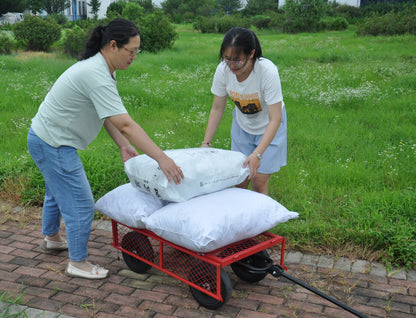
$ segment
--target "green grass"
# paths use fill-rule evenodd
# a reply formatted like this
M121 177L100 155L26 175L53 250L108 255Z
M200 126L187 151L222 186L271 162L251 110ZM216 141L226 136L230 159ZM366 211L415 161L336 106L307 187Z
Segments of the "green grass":
M416 228L416 170L414 164L416 157L416 36L375 37L358 37L351 31L289 35L257 31L265 55L278 65L288 117L288 165L271 178L270 195L289 209L300 213L300 218L278 226L274 231L288 238L290 248L323 253L329 251L336 254L384 261L389 264L415 268ZM201 144L212 101L210 90L212 79L218 60L218 52L222 39L221 35L196 33L182 26L174 47L157 55L142 53L128 70L117 73L119 91L130 114L163 149L195 147ZM56 55L52 57L38 56L29 58L20 54L15 56L0 56L1 96L0 103L1 167L2 197L13 197L29 205L42 203L43 191L42 178L34 166L26 149L26 136L30 121L48 90L59 75L75 61ZM118 149L103 130L94 142L84 151L80 153L96 199L128 180L124 173ZM229 148L232 105L229 101L226 113L213 143L214 147Z

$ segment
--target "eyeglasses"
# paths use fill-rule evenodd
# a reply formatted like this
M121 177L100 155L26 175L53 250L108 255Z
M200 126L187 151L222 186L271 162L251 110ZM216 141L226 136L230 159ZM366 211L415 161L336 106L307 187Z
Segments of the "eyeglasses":
M245 64L247 60L245 61L237 60L233 60L225 58L224 57L224 62L229 66L231 64L232 64L237 67L243 67Z
M129 51L130 56L132 56L132 57L136 55L142 51L140 49L136 49L130 50L125 47L123 47L128 53Z

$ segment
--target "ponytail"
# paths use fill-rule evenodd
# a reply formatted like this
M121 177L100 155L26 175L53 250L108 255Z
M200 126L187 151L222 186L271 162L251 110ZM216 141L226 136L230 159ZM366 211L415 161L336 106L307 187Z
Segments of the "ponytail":
M85 46L85 49L81 57L81 61L82 60L88 59L96 54L111 41L115 40L119 48L123 46L129 42L130 38L139 35L140 37L140 32L136 25L132 22L128 20L119 18L113 20L106 26L99 25L95 28L93 30Z
M224 57L224 51L229 47L233 47L234 51L238 54L242 52L248 57L254 49L255 50L254 61L262 56L262 50L258 39L254 32L248 29L239 27L231 28L225 35L221 47L219 57L222 61Z

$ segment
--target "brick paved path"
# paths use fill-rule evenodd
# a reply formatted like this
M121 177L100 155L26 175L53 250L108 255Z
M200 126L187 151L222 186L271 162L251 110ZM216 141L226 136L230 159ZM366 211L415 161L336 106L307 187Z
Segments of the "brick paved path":
M57 253L45 253L39 248L42 238L39 224L20 227L18 223L10 221L0 225L0 294L16 297L23 294L23 306L11 306L4 302L0 304L0 314L22 312L21 317L147 317L151 318L180 317L224 318L229 317L265 318L280 317L312 318L319 317L355 317L354 315L282 277L276 278L270 275L258 283L252 284L246 283L237 278L230 269L226 267L233 286L232 298L222 307L215 311L208 310L198 305L190 293L187 285L153 268L145 274L138 274L130 271L119 255L118 251L111 246L112 238L108 220L95 223L90 239L89 248L90 260L109 268L112 274L108 279L95 281L67 277L64 273L68 255L66 251ZM369 317L388 317L405 318L416 317L416 273L400 271L388 274L380 264L372 264L362 261L353 262L343 258L336 259L329 257L287 253L285 264L288 268L287 274L297 278L333 297Z

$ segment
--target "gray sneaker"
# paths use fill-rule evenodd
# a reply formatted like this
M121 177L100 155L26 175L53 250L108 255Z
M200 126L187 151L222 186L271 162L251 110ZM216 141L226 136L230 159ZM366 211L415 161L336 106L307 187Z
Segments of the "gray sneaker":
M48 240L45 238L40 245L41 249L45 251L59 251L66 250L68 249L68 245L66 240L57 242L58 241L54 241Z

